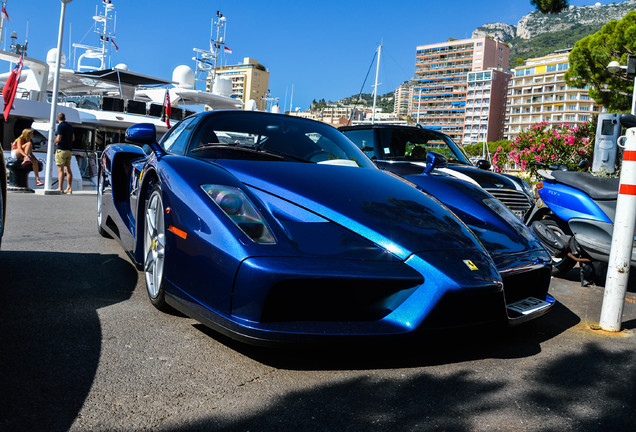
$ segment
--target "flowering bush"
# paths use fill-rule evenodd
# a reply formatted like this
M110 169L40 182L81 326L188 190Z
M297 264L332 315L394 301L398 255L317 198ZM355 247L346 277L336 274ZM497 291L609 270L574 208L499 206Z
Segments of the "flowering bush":
M583 159L591 166L592 161L593 143L592 137L594 133L591 121L580 125L572 126L565 124L550 127L547 122L541 122L533 125L525 131L521 132L511 145L511 150L507 153L500 146L493 157L493 165L496 171L500 171L513 164L523 170L535 175L538 168L533 162L551 165L566 165L569 170L580 170L579 164Z

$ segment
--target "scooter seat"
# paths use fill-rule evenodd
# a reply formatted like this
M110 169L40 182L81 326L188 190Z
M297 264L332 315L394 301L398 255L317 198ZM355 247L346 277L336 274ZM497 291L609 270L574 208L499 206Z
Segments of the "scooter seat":
M598 177L586 172L562 171L555 170L550 173L557 182L578 189L582 191L595 200L616 200L618 195L619 182L619 178L610 178Z

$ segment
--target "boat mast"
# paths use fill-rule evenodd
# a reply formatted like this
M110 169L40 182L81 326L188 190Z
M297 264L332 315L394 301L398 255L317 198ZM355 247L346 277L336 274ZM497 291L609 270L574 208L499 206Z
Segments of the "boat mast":
M378 47L378 54L376 67L376 71L374 89L373 105L372 118L372 124L376 123L375 122L376 103L377 97L378 81L380 62L381 52L382 46L381 43Z

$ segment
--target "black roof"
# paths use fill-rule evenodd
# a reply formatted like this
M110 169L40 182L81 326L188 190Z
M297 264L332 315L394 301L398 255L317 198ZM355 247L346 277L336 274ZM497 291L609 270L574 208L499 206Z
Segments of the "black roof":
M90 78L118 85L121 84L135 86L142 86L140 85L152 86L167 85L172 83L172 81L165 80L119 69L105 69L103 70L85 72L76 72L75 76Z

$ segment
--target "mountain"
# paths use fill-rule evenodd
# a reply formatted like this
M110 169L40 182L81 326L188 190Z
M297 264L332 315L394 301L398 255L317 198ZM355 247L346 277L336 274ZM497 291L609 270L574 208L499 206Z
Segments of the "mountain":
M517 36L523 39L529 39L537 36L543 33L570 29L576 25L585 26L600 26L612 20L620 20L630 11L636 9L636 0L629 0L620 3L616 3L604 6L599 3L593 6L586 6L580 7L570 6L568 10L558 14L545 14L538 12L533 12L523 17L517 24Z
M493 36L512 43L514 39L521 40L528 40L545 33L552 33L560 31L566 31L575 27L601 28L606 23L611 20L620 20L630 11L636 9L636 0L629 0L608 5L597 4L592 6L570 6L566 11L556 14L545 14L535 11L521 18L516 25L501 23L490 23L479 27L472 32L472 37Z
M510 69L514 68L519 62L529 58L547 55L557 50L566 49L571 49L577 41L600 30L608 21L621 19L629 12L636 9L636 0L629 0L608 5L597 4L592 6L585 6L581 7L571 6L565 11L557 14L546 14L536 11L521 18L516 25L501 23L489 23L475 29L472 34L472 38L488 36L500 39L509 43L511 48L510 57Z

